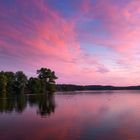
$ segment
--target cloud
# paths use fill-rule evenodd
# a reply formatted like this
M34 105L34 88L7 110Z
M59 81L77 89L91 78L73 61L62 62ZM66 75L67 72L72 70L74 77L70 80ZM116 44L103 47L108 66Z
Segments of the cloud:
M57 11L53 10L47 5L42 2L44 1L32 1L28 2L26 1L22 2L18 1L12 5L10 10L2 9L1 13L1 17L2 21L0 25L0 29L1 29L0 33L2 37L0 43L1 47L0 48L0 53L4 55L5 60L3 60L3 66L9 65L7 63L12 63L13 59L9 60L9 56L18 60L19 60L18 66L19 65L23 64L25 70L30 69L27 67L38 68L42 66L53 68L59 74L66 75L66 77L70 77L72 75L80 75L85 64L86 65L90 65L92 59L93 59L92 64L98 67L97 63L99 63L97 59L95 62L94 57L89 59L87 55L85 61L85 53L81 50L79 41L77 38L77 33L75 29L76 27L75 22L65 20ZM29 11L31 13L26 13ZM95 71L92 74L94 75Z
M139 6L140 2L135 0L134 1L126 0L119 1L109 0L91 1L93 0L83 0L79 3L78 1L70 1L70 4L63 3L66 7L62 6L62 0L59 4L54 1L50 2L43 0L32 0L29 2L28 0L22 1L15 0L14 2L10 3L3 1L0 7L0 20L1 18L0 27L0 61L1 63L0 68L13 70L20 68L27 72L30 75L37 69L41 67L49 67L56 71L59 78L58 82L62 83L64 82L69 83L90 84L95 83L106 84L113 84L118 82L118 79L123 79L125 84L131 83L131 79L138 77L136 73L140 70L139 63L140 58L138 56L140 41L139 43L140 29L139 25L140 23L139 17L140 11ZM99 54L98 45L108 49L108 55L99 55L105 53L104 49L99 51L103 52ZM94 48L93 52L88 49L83 49L81 44L84 44L85 48L89 48L89 42ZM127 78L127 76L131 73L135 76ZM98 50L95 56L94 51Z

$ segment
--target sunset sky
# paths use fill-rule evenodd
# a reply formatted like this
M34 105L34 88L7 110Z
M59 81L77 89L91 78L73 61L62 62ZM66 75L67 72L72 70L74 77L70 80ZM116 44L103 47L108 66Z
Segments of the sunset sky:
M58 78L57 83L78 84L86 85L93 84L125 86L130 85L140 85L140 0L0 0L0 70L13 71L22 70L27 76L36 76L36 70L42 67L48 67L55 71Z

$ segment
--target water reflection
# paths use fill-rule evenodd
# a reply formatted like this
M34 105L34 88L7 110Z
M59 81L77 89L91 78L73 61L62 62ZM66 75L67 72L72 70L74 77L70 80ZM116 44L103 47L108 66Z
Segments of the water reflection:
M21 95L23 94L20 95L8 96L6 98L2 98L1 96L0 101L0 111L1 115L3 113L11 113L15 112L18 113L22 113L26 108L29 103L30 108L31 107L32 107L36 106L36 110L37 114L38 114L42 116L47 116L54 112L55 110L55 103L54 96L53 94L41 95Z
M0 140L14 140L18 139L23 140L140 140L140 91L114 91L108 94L103 91L98 91L97 94L92 93L91 92L71 94L57 94L54 101L54 96L21 96L14 97L14 99L9 98L0 100ZM57 105L57 109L55 109L55 101ZM50 115L49 117L43 117Z

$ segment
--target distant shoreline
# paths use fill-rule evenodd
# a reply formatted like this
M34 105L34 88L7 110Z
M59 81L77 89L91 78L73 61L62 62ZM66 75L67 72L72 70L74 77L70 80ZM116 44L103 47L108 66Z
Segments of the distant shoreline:
M65 84L57 84L56 87L57 91L79 91L90 90L88 91L93 90L140 90L140 86L109 86L95 85L84 85L86 86L79 85Z

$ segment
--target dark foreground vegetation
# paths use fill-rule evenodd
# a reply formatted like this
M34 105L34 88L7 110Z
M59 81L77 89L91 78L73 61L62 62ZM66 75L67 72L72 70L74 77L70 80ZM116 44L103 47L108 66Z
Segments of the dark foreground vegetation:
M0 74L0 96L6 97L8 93L9 94L12 95L16 94L17 95L25 93L25 94L27 93L34 94L51 93L55 91L55 80L58 78L55 76L55 72L50 70L51 69L43 68L39 69L41 70L37 70L37 77L32 77L28 79L26 75L21 71L15 72L17 73L11 72L7 72L1 71Z
M56 85L57 89L57 91L75 91L90 90L140 90L140 86L134 86L122 87L108 86L94 85L80 86L82 85L74 85L62 84L60 85Z

